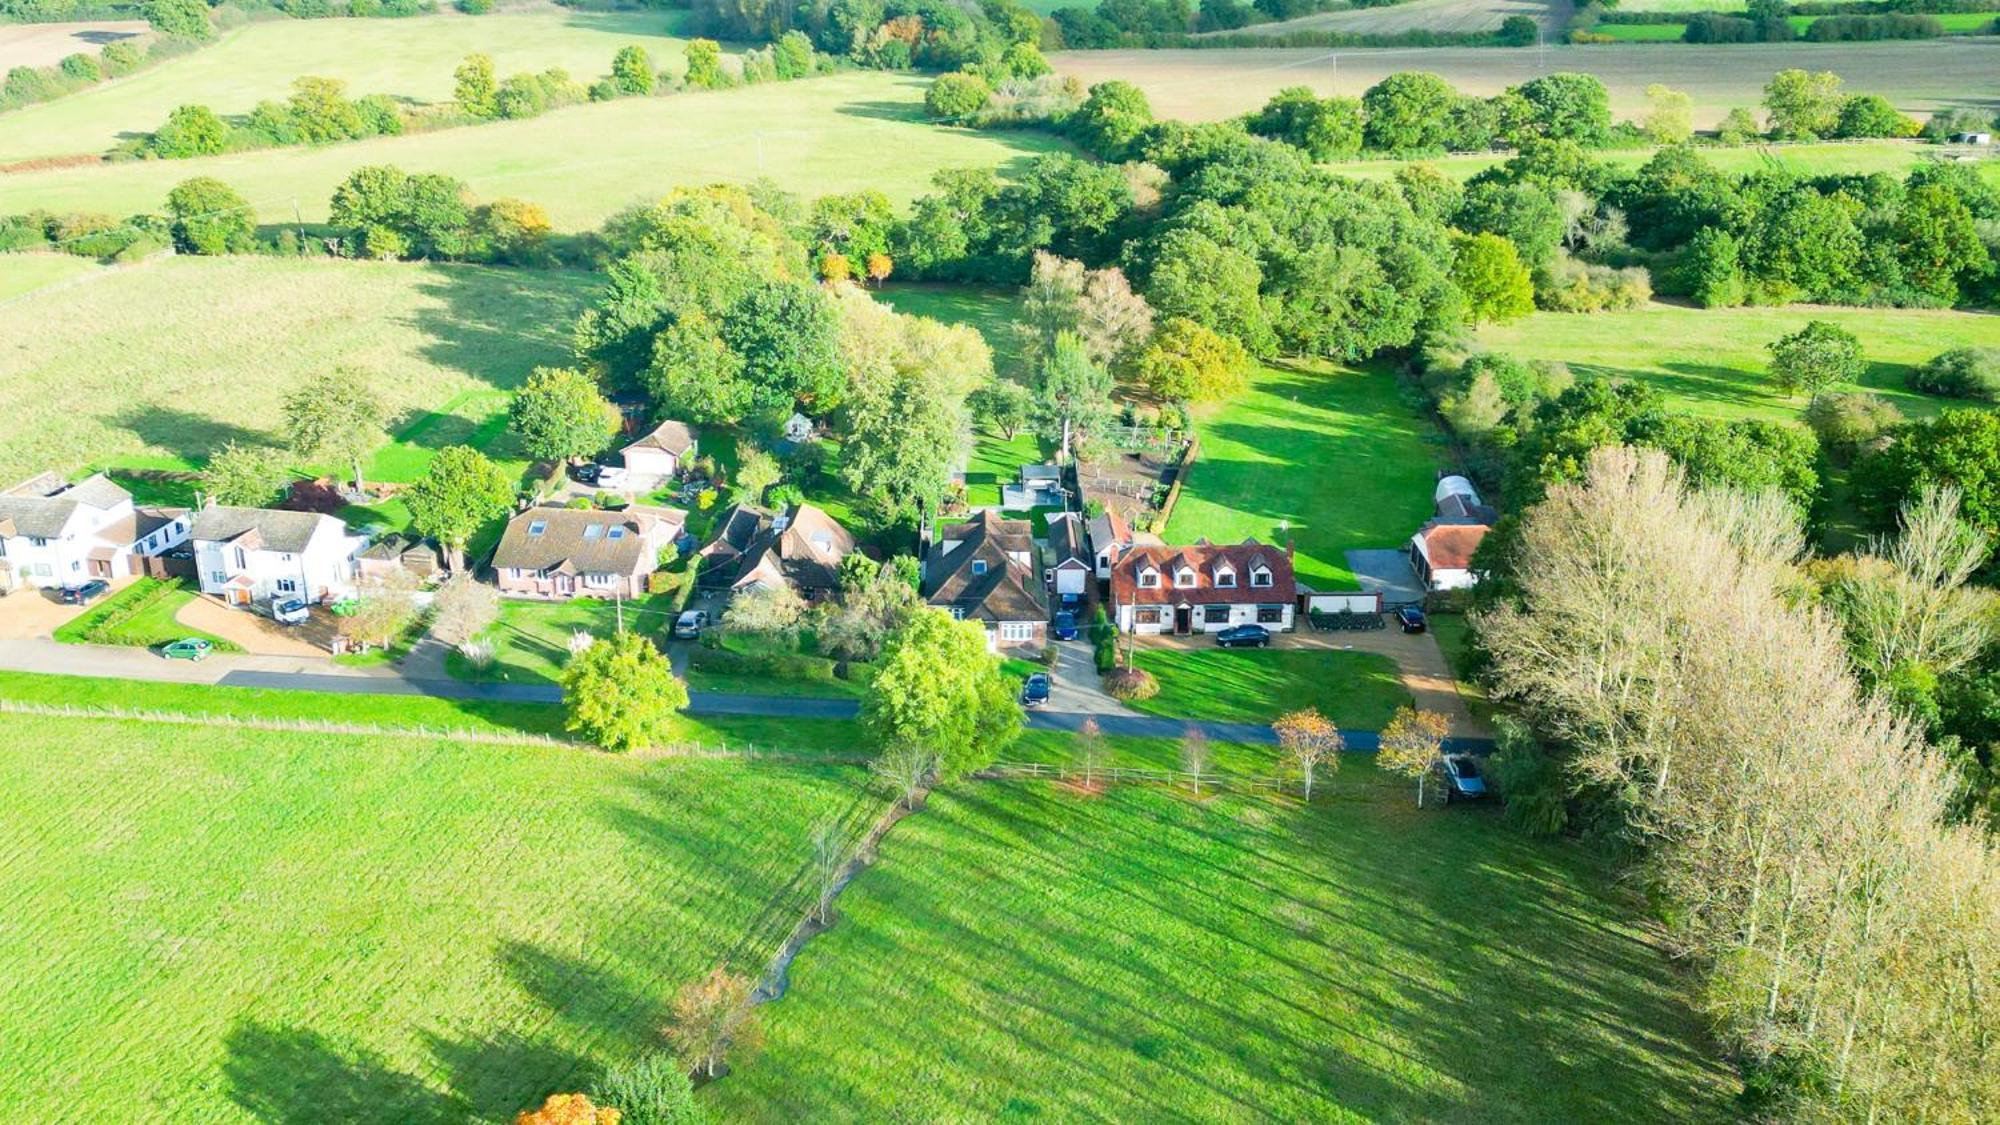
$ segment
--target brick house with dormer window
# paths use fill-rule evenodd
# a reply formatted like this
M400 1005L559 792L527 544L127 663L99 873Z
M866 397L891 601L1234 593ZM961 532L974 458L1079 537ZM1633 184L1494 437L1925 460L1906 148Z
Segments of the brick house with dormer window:
M1243 624L1260 624L1276 633L1294 629L1297 593L1291 550L1264 545L1253 539L1234 545L1214 545L1204 540L1190 546L1134 546L1123 553L1112 568L1111 593L1114 621L1121 630L1139 635L1212 633Z

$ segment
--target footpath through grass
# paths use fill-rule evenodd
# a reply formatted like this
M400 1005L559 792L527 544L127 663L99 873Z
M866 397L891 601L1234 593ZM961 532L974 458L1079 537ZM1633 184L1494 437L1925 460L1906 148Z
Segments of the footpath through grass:
M820 815L875 808L852 769L626 759L562 749L217 729L113 721L0 715L0 880L8 889L11 922L0 930L1 1114L13 1121L45 1118L54 1098L74 1120L435 1122L503 1119L653 1045L676 988L722 962L755 973L803 908L788 891L810 858L810 827Z
M1289 710L1312 707L1345 729L1380 730L1397 707L1411 703L1392 658L1374 653L1308 649L1139 648L1134 655L1135 666L1153 674L1161 689L1155 698L1130 704L1135 710L1166 717L1267 724Z
M193 469L224 444L278 445L282 397L309 377L344 368L363 380L384 403L393 430L469 391L508 391L538 365L567 363L569 325L602 280L589 273L308 259L181 257L116 268L74 288L45 290L0 306L0 383L46 391L18 396L0 433L0 476L10 481L47 469L70 473L87 465ZM412 440L431 450L454 435L444 431Z
M1635 310L1594 314L1537 313L1507 324L1483 326L1475 336L1481 347L1521 358L1564 362L1574 374L1637 380L1656 386L1676 408L1711 417L1798 421L1806 402L1802 397L1786 397L1768 384L1769 343L1815 320L1829 321L1859 336L1868 367L1858 385L1834 388L1872 390L1912 417L1929 417L1944 409L1972 404L1911 392L1903 381L1911 369L1941 352L1957 346L2000 346L2000 315L1987 312L1798 306L1770 308L1703 309L1654 303Z
M1246 395L1205 409L1196 421L1202 447L1162 538L1171 543L1191 543L1202 536L1218 543L1234 543L1252 537L1278 548L1295 541L1297 578L1319 590L1359 588L1342 552L1353 548L1397 548L1431 515L1437 453L1433 426L1415 409L1393 373L1379 364L1357 369L1310 361L1288 361L1259 368Z
M1194 1120L1543 1122L1566 1121L1685 1122L1727 1118L1730 1074L1710 1057L1695 1013L1661 951L1616 898L1607 875L1564 846L1527 842L1485 810L1416 811L1407 785L1352 760L1307 809L1288 797L1208 796L1131 785L1093 796L1041 783L958 784L890 833L875 864L840 898L834 929L815 939L792 966L789 993L766 1009L766 1050L700 1094L725 1120Z

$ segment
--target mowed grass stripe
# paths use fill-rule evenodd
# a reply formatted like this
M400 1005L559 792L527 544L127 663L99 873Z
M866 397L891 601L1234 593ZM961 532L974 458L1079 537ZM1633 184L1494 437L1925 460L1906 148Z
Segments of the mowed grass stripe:
M875 863L841 899L838 922L794 963L790 993L768 1009L769 1045L760 1057L702 1093L723 1116L744 1120L994 1119L1431 1121L1701 1120L1725 1110L1729 1075L1705 1055L1698 1017L1683 998L1662 954L1611 897L1606 876L1558 847L1529 843L1483 811L1418 812L1404 783L1354 761L1314 805L1229 794L1200 801L1155 787L1125 786L1092 796L1034 782L953 786L893 831Z
M0 960L25 968L0 981L0 1053L14 1060L0 1102L16 1113L53 1095L76 1111L206 1120L356 1115L412 1121L501 1116L649 1042L673 989L739 945L805 863L808 826L817 815L855 807L857 772L713 763L649 763L560 750L219 730L201 733L131 722L1 716L0 796L11 925L0 932Z

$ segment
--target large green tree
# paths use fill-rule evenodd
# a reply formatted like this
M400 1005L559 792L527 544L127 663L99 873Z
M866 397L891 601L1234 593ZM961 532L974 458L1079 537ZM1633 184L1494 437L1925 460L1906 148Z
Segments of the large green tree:
M154 154L163 158L185 158L222 153L228 148L230 131L228 125L207 105L190 104L179 106L170 113L166 121L148 140L147 147Z
M226 184L211 177L195 177L180 183L167 196L167 210L176 251L184 254L215 255L246 251L254 244L255 220L253 210L246 200Z
M1360 151L1363 138L1362 104L1356 99L1343 97L1321 98L1308 87L1296 86L1280 90L1257 112L1251 115L1246 125L1252 133L1284 141L1301 149L1318 161L1336 161L1350 158Z
M844 385L837 350L838 317L825 294L808 283L771 281L754 286L723 315L719 328L720 338L744 361L745 371L755 386L759 406L781 410L797 399L823 413L838 405Z
M1860 340L1852 333L1828 321L1812 320L1796 332L1784 336L1768 345L1772 355L1770 378L1776 387L1787 394L1811 396L1838 384L1856 382L1865 370Z
M1890 443L1858 464L1854 482L1863 507L1882 527L1891 527L1901 506L1922 496L1926 490L1947 486L1958 488L1962 497L1962 518L1989 535L2000 535L2000 412L1954 408L1931 420L1909 422L1889 430Z
M1091 360L1081 341L1072 333L1058 335L1043 365L1035 392L1035 416L1038 433L1059 447L1061 459L1068 461L1076 445L1085 445L1103 434L1113 418L1114 408L1111 398L1114 383L1108 371Z
M1453 132L1450 117L1459 95L1445 79L1430 72L1408 71L1392 74L1363 93L1362 102L1366 120L1365 137L1369 148L1390 152L1414 152L1443 149Z
M652 641L637 633L623 632L599 640L571 658L561 673L566 729L605 749L622 751L664 744L671 738L677 711L688 703L688 692Z
M1534 293L1532 281L1512 242L1495 234L1480 233L1460 238L1456 245L1451 274L1453 281L1465 295L1467 311L1473 321L1503 321L1517 318L1533 311Z
M359 374L342 368L332 372L308 379L285 396L283 403L284 431L291 449L301 457L337 459L351 467L355 491L364 490L363 460L383 439L384 410L381 401Z
M1240 394L1247 388L1252 361L1240 342L1213 331L1186 317L1175 317L1164 322L1133 365L1137 383L1160 400L1192 402L1221 401Z
M417 481L399 494L411 513L413 525L419 533L437 539L448 551L453 572L464 570L464 549L467 542L488 521L504 516L514 500L515 486L506 473L482 452L469 446L457 445L440 450Z
M598 453L616 432L620 421L616 409L605 399L594 378L574 368L537 367L530 374L510 403L510 427L520 436L523 448L532 457L548 460L566 460Z
M1021 719L1010 685L986 647L985 631L978 622L957 621L938 610L919 610L886 643L862 705L862 720L882 745L916 745L932 749L940 756L940 774L957 777L990 764L1019 731Z

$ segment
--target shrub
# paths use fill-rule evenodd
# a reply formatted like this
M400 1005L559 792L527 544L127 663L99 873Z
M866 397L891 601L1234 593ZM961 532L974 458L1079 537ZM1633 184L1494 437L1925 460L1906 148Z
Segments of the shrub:
M492 7L492 0L457 0L457 9L466 15L481 15L490 12Z
M1642 267L1617 268L1581 262L1562 254L1537 281L1536 302L1543 309L1567 312L1594 312L1607 310L1636 308L1652 298L1651 275Z
M1847 452L1873 441L1886 430L1902 421L1902 416L1893 404L1875 395L1859 392L1836 392L1817 395L1805 410L1805 420L1825 447Z
M104 47L100 54L100 58L103 70L107 76L116 77L127 74L138 68L142 61L142 56L135 46L122 42L115 42Z
M1160 687L1154 677L1143 669L1132 668L1128 669L1115 669L1102 675L1102 685L1106 693L1119 700L1127 702L1141 701L1157 696Z
M1940 354L1911 372L1906 381L1912 389L1939 396L2000 402L2000 347L1960 347Z
M79 53L69 55L61 60L59 68L65 75L86 83L93 83L102 79L103 73L99 61L87 55Z
M213 110L204 105L184 105L173 110L161 128L153 133L148 147L153 154L165 158L183 158L220 153L228 146L229 128Z
M598 1105L619 1110L621 1125L691 1125L705 1118L696 1104L687 1067L677 1058L665 1051L650 1051L632 1062L613 1066L591 1088L591 1096Z
M992 89L985 80L976 74L964 73L953 73L940 76L932 82L925 95L925 108L928 115L939 120L958 120L968 117L982 109L991 95Z

